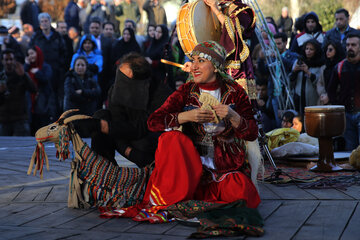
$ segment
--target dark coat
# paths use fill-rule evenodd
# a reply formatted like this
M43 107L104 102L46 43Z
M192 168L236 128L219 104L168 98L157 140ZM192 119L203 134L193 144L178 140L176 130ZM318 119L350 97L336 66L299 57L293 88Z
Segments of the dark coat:
M10 74L4 72L0 72L0 81L5 81L7 86L8 91L0 93L0 123L8 123L28 119L27 107L26 96L26 90L32 93L36 93L36 87L35 85L26 73L22 76L17 75L15 72Z
M32 2L31 2L28 0L24 2L21 8L20 15L22 23L23 24L31 24L35 30L39 27L38 14L41 13L41 10L39 6L36 1Z
M35 78L37 79L38 83L38 93L35 102L35 106L33 106L33 110L35 114L43 115L47 115L50 117L55 117L56 115L56 108L54 96L51 86L51 82L50 80L52 77L52 70L50 65L44 62L42 68L37 73L36 71ZM28 72L30 68L30 64L25 64L24 67L25 72Z
M78 5L73 0L69 2L65 9L64 15L64 19L67 24L67 28L74 27L79 30L80 24L79 15L80 9Z
M52 28L51 27L52 34L49 39L47 39L41 30L36 31L36 32L31 41L30 45L33 46L35 45L39 47L43 51L44 55L45 62L46 62L51 65L52 68L54 72L60 71L64 71L66 68L66 60L67 58L66 53L66 49L64 41L61 35Z
M82 80L75 72L71 71L66 76L64 89L65 93L64 102L64 110L75 109L80 109L80 113L88 115L92 115L97 109L97 100L99 99L101 91L99 85L88 72ZM75 91L80 89L82 90L82 94L77 94Z

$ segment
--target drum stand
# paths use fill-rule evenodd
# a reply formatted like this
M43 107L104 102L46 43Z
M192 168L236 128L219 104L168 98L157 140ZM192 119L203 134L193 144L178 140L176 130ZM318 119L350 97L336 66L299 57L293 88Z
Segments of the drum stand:
M253 109L254 109L256 113L254 117L258 124L258 137L260 146L265 153L270 163L274 169L274 171L269 178L270 182L280 180L282 180L281 175L283 175L283 173L281 169L277 167L272 157L266 141L266 136L264 131L263 128L261 120L261 115L262 115L258 107L258 105L256 99L252 101Z

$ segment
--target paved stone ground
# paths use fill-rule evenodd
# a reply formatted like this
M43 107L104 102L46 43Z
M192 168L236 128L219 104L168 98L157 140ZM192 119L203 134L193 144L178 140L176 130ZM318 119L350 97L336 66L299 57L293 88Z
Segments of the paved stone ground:
M129 219L101 219L97 210L83 210L67 208L67 199L68 177L70 168L69 164L70 160L63 162L56 161L54 145L50 144L45 145L50 163L50 171L44 171L44 180L40 180L38 176L27 176L26 174L30 158L35 147L35 140L31 137L0 137L0 239L33 239L38 240L47 239L185 239L191 233L195 231L194 227L184 226L176 222L167 224L154 225L134 222ZM334 189L310 190L303 190L294 185L286 186L279 186L264 183L259 185L262 201L259 210L265 220L265 235L258 239L299 239L303 240L314 239L360 239L360 211L359 207L360 191L360 186L352 186L346 192ZM131 163L117 155L117 159L121 165L131 166ZM235 238L216 238L219 239L246 239L243 237Z

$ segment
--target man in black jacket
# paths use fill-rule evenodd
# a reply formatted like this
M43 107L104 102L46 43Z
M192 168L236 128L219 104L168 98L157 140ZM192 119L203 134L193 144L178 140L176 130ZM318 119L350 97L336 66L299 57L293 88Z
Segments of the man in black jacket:
M57 99L57 108L58 114L63 111L64 85L64 74L68 68L66 65L67 54L65 45L64 41L62 37L55 29L51 27L51 16L47 13L41 13L38 17L40 24L40 30L36 31L30 44L32 46L36 45L41 49L44 54L44 60L51 66L53 71L53 75L51 83L55 94L55 99Z
M15 60L15 53L11 49L7 49L1 52L1 61L5 69L0 74L0 136L30 136L30 128L28 120L26 92L36 93L36 87L30 78L24 71L22 64L21 64Z
M16 60L21 63L24 63L24 55L21 49L20 45L12 36L8 34L8 29L4 26L0 26L0 53L5 50L8 49L12 49L14 52ZM1 62L0 63L0 71L4 70L3 69L3 66Z
M360 141L360 32L348 33L346 43L347 57L336 65L331 76L327 91L331 104L338 105L345 105L346 127L344 134L345 142L345 147L347 151L352 151L359 145Z
M102 107L102 102L106 100L107 96L107 93L109 88L113 82L114 73L113 72L113 67L111 64L111 55L112 43L110 39L106 37L102 34L102 27L101 22L99 18L93 18L90 23L89 30L91 35L95 37L97 45L100 50L103 57L103 69L101 73L99 75L99 84L102 92L102 96L100 108Z

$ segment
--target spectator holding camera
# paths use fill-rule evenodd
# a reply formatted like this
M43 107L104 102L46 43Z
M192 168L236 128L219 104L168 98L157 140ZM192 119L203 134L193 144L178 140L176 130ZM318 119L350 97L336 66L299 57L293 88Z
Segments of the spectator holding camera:
M27 108L28 104L26 98L26 91L33 93L37 92L36 86L25 72L22 64L16 61L14 51L10 49L6 49L0 53L2 65L4 66L4 70L0 72L0 136L30 136L30 125L29 127Z
M317 89L317 83L319 79L320 75L325 67L325 60L324 60L320 43L314 39L311 39L304 43L302 52L299 58L295 61L290 77L291 86L293 91L294 96L295 108L303 118L304 112L304 108L307 106L318 105L319 97Z

